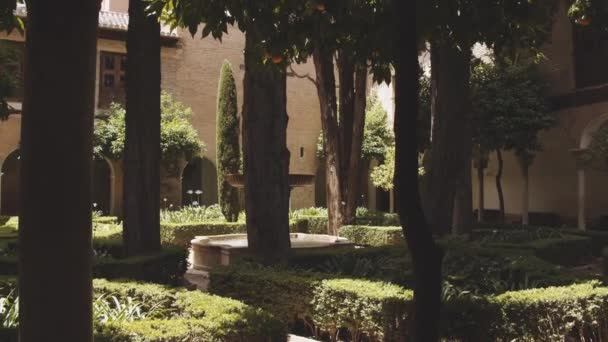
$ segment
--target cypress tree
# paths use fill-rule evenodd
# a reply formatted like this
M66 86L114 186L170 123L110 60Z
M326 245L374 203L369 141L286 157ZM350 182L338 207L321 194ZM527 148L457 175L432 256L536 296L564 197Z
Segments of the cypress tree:
M218 177L219 203L223 214L228 222L232 222L237 221L240 208L239 209L238 190L231 186L225 179L225 174L238 173L240 168L239 135L239 122L237 108L237 100L236 87L231 65L228 61L225 60L221 68L218 90L217 115L216 120L216 142Z

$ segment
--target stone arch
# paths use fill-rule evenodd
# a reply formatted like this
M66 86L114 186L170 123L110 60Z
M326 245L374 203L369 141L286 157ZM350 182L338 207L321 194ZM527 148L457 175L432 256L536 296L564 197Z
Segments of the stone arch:
M187 164L182 173L182 177L181 181L182 187L182 205L190 205L194 200L205 206L216 204L218 200L217 179L217 171L215 165L208 158L200 157L195 157ZM202 194L198 197L196 194L192 195L187 192L190 191L202 190Z
M577 217L578 215L577 222L578 228L583 230L587 228L587 215L586 211L587 183L588 182L586 174L586 165L579 160L580 153L587 149L591 143L594 133L608 122L608 112L595 117L589 121L581 133L579 147L576 149L571 150L577 163L577 206L578 210Z
M591 120L589 122L582 131L581 135L579 149L583 149L587 148L590 144L593 137L593 134L605 124L608 122L608 113L604 113L604 114L597 116Z
M15 216L19 214L19 203L20 199L19 195L20 179L20 151L17 149L10 153L3 162L0 171L0 215Z
M107 158L96 158L93 160L92 175L92 202L95 210L100 211L105 215L110 215L114 214L114 189L113 185L114 175L112 164Z

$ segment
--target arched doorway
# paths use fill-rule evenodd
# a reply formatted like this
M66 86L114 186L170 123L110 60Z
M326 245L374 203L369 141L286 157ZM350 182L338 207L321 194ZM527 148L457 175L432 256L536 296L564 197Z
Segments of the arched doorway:
M95 158L93 162L92 175L92 196L93 210L97 211L101 211L104 215L108 215L112 214L111 201L111 194L112 178L110 165L104 158Z
M1 180L0 190L1 188L0 200L1 208L0 215L9 216L17 216L19 212L19 204L20 162L19 150L16 150L9 154L2 165L0 178Z
M207 206L217 203L218 196L217 185L217 172L214 164L208 158L194 157L186 166L182 174L182 205L190 205L195 201L201 205ZM197 194L198 190L202 193Z

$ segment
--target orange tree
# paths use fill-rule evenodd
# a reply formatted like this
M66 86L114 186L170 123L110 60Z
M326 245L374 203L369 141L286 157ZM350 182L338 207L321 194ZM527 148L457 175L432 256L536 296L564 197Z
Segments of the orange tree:
M483 43L498 54L516 51L535 52L546 39L551 31L552 17L557 4L556 0L530 2L526 1L516 2L505 0L488 1L482 0L459 0L449 2L436 0L422 3L418 13L424 13L425 18L419 26L421 36L431 44L431 86L433 106L433 114L432 140L425 168L425 183L423 190L426 211L435 232L442 234L450 232L455 199L463 206L456 208L464 222L455 222L459 225L466 227L471 218L471 176L470 163L472 150L471 101L469 84L471 65L471 50L474 44Z

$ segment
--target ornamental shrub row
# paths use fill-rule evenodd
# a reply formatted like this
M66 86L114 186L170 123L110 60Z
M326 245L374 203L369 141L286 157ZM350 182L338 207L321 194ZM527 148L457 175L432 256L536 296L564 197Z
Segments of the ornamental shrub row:
M214 269L211 275L210 292L220 295L231 297L274 313L276 318L292 328L303 319L310 328L309 332L318 331L318 336L335 334L339 331L347 330L350 336L366 336L372 341L406 341L408 336L407 316L412 303L412 293L407 289L387 283L353 279L337 279L314 273L301 274L290 271L240 265ZM475 296L468 294L448 298L442 307L441 334L445 339L467 341L527 341L602 340L608 338L608 288L600 286L599 282L591 282L576 285L510 292L495 296Z
M163 244L176 246L188 249L191 245L191 240L198 236L207 236L229 234L242 234L246 233L246 224L243 222L195 222L191 223L163 223L161 226L161 240ZM308 232L308 221L301 219L297 219L290 222L290 231L304 233Z
M181 248L165 246L161 252L151 255L125 258L108 255L99 256L95 259L93 267L93 275L96 277L112 279L126 278L135 280L152 282L163 284L177 284L187 269L187 251ZM17 257L13 255L9 256L0 256L0 275L16 275L18 271Z
M93 281L95 296L106 295L114 296L122 303L129 298L142 305L142 309L145 313L154 303L161 306L150 315L141 320L116 322L108 324L95 324L95 340L103 342L200 342L205 341L248 342L285 341L286 335L282 325L268 313L260 309L249 306L239 301L208 294L198 291L191 291L163 286L125 281L111 281L97 279ZM4 292L15 289L16 280L0 280L0 284ZM3 331L9 337L11 331Z
M340 236L344 237L356 244L362 245L373 246L398 245L405 243L403 232L401 227L365 226L343 226L340 230Z

